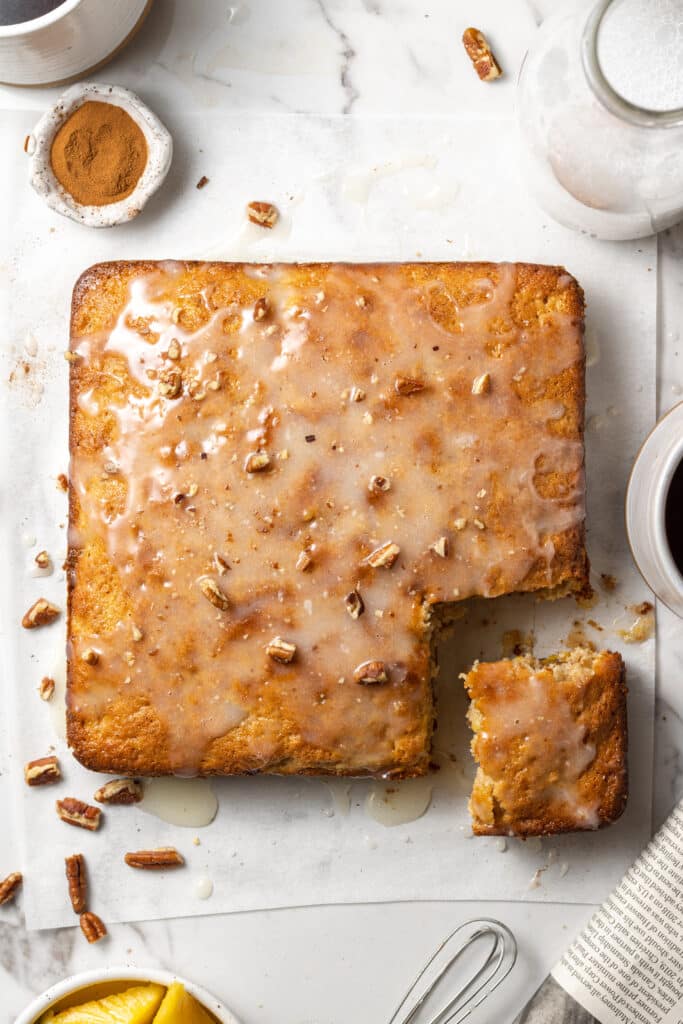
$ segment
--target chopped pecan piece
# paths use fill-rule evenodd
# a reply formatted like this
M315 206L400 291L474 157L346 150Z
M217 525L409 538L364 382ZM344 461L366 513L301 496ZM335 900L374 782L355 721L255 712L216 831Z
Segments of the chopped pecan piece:
M265 297L261 297L256 300L253 310L253 318L256 323L262 321L267 317L269 310L269 305L268 301Z
M490 373L486 372L474 378L472 385L471 391L473 395L481 395L489 392L491 385Z
M393 542L388 541L373 550L366 558L365 562L374 568L381 567L389 568L393 566L400 552L400 546Z
M67 797L55 802L57 813L61 820L68 824L84 828L91 831L97 830L100 824L102 810L75 798Z
M52 623L60 614L60 609L44 598L39 598L24 615L22 619L22 626L27 629L31 629Z
M449 542L447 537L441 536L435 542L430 545L430 549L441 558L447 558L449 553Z
M313 564L313 560L309 552L304 549L298 555L296 563L296 569L303 572L309 570Z
M37 786L54 783L61 779L61 772L57 758L54 754L28 762L24 768L24 774L26 783L30 786Z
M349 400L356 403L360 402L364 400L366 396L366 392L361 388L353 385L349 394Z
M134 779L123 778L109 781L97 790L94 795L94 799L101 803L119 805L127 805L140 802L143 796L142 786Z
M354 680L358 683L364 685L372 685L384 683L388 681L388 673L384 662L377 660L369 660L358 665L354 671Z
M68 886L69 895L73 909L76 914L82 914L87 904L87 882L84 856L79 853L65 857L65 869Z
M391 487L391 483L389 478L379 475L373 475L369 481L368 488L371 493L381 493L389 491Z
M295 644L287 641L276 635L266 646L266 652L270 658L280 663L287 664L292 662L296 654L297 648Z
M400 395L405 396L415 394L424 390L425 386L424 382L418 379L400 375L396 377L394 384L396 392Z
M173 368L169 368L162 371L159 375L159 382L158 389L163 398L174 399L180 395L182 388L182 376L180 370Z
M99 664L99 654L93 647L88 647L81 653L81 659L87 664L93 666Z
M126 853L124 857L125 863L134 868L147 869L160 869L184 865L184 858L174 847L165 847L150 850L144 850Z
M247 213L249 221L262 227L272 229L278 220L279 214L277 209L272 203L263 201L252 201L247 206Z
M211 577L206 576L199 579L198 584L203 594L210 602L213 606L223 611L227 611L229 607L229 600L225 594Z
M45 549L37 554L36 555L34 560L37 567L43 570L49 569L51 565L51 560L49 554Z
M46 676L41 681L39 688L39 694L41 699L45 701L51 700L55 689L55 680Z
M269 455L266 451L261 450L250 453L246 458L244 466L246 472L249 473L261 472L268 469L271 465L271 460Z
M363 613L365 609L363 600L358 590L354 589L345 596L344 601L345 606L348 613L352 619L357 620Z
M13 872L0 882L0 906L12 900L15 896L23 880L23 875L19 872Z
M490 81L500 77L502 72L493 54L486 37L477 28L469 27L463 32L462 42L478 76L483 81Z
M205 175L202 175L196 184L196 188L199 190L203 189L209 182L209 178Z
M107 935L107 931L106 927L98 915L90 911L86 911L80 915L79 921L82 932L89 943L95 943L99 941Z
M214 554L214 561L219 575L224 575L230 570L230 566L227 560L220 553L216 552Z

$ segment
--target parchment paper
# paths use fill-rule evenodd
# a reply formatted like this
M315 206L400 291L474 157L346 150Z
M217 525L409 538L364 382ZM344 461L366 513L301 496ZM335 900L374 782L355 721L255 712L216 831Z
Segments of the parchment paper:
M653 421L655 408L656 254L655 242L603 243L568 232L542 215L517 177L515 127L507 122L446 119L335 119L178 115L170 125L177 143L170 180L139 218L125 227L100 232L73 224L50 212L29 189L21 143L39 115L3 111L0 138L14 184L2 203L0 306L4 382L2 439L3 523L6 557L2 583L5 662L3 717L9 736L9 787L16 827L3 832L0 867L22 866L26 876L24 906L30 929L75 924L65 887L62 856L81 850L89 862L93 907L107 922L329 902L475 898L600 902L649 839L655 643L624 645L617 631L633 622L628 607L649 597L628 555L623 526L623 494L631 461ZM226 779L214 783L221 807L213 824L199 831L165 824L136 807L107 809L101 831L91 834L62 824L53 812L56 795L89 799L102 780L78 766L53 731L52 714L35 693L40 677L63 663L63 626L27 633L18 626L22 613L41 594L64 606L64 573L37 581L28 571L36 551L46 547L59 567L65 554L66 501L55 485L56 474L67 471L67 328L71 287L80 271L97 260L144 257L235 259L505 259L563 263L581 281L588 299L589 403L588 424L589 548L595 575L614 574L618 587L587 610L568 600L541 604L531 597L477 603L443 652L436 747L443 767L433 782L431 805L419 820L385 828L364 809L369 791L381 808L385 790L368 781L351 784L349 813L343 782L334 790L320 780ZM630 674L631 798L624 819L604 832L529 842L471 839L466 804L473 769L458 673L476 656L500 657L503 630L535 631L538 654L563 646L570 631L625 653ZM175 873L135 873L122 863L125 850L175 844L188 862ZM45 754L53 744L61 759L66 780L57 787L27 789L21 775L22 762ZM251 199L272 199L284 214L273 233L245 225L244 205ZM194 886L202 875L213 881L213 896L198 900ZM202 191L194 188L202 174L211 180ZM410 800L425 801L419 787Z

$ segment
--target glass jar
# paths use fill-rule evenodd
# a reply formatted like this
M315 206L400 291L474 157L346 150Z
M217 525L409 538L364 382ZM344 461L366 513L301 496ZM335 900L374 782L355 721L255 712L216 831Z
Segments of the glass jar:
M540 204L552 217L567 226L603 239L632 239L654 234L683 218L683 106L679 91L683 61L683 17L681 5L670 0L642 0L645 22L626 15L612 27L621 0L585 1L555 14L542 24L523 62L518 79L518 117L522 141L523 174ZM633 82L651 102L655 85L658 110L638 105L638 99L617 90L606 75L606 64L621 69L619 79ZM658 43L666 52L652 56L646 43Z

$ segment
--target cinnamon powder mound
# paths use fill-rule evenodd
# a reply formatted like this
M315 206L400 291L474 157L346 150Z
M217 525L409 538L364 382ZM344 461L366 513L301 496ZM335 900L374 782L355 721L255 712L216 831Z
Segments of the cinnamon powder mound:
M146 166L148 155L146 139L140 127L123 108L106 102L88 101L81 105L62 125L56 134L51 147L51 166L56 178L65 190L81 205L100 206L120 201L132 194Z

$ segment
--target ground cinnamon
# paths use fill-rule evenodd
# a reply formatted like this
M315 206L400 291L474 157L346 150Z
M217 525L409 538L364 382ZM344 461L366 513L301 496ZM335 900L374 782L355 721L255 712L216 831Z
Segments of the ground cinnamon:
M105 102L87 101L66 119L56 134L51 147L51 164L54 175L65 190L81 205L100 206L120 201L132 193L145 168L148 156L146 139L140 127L122 107Z

